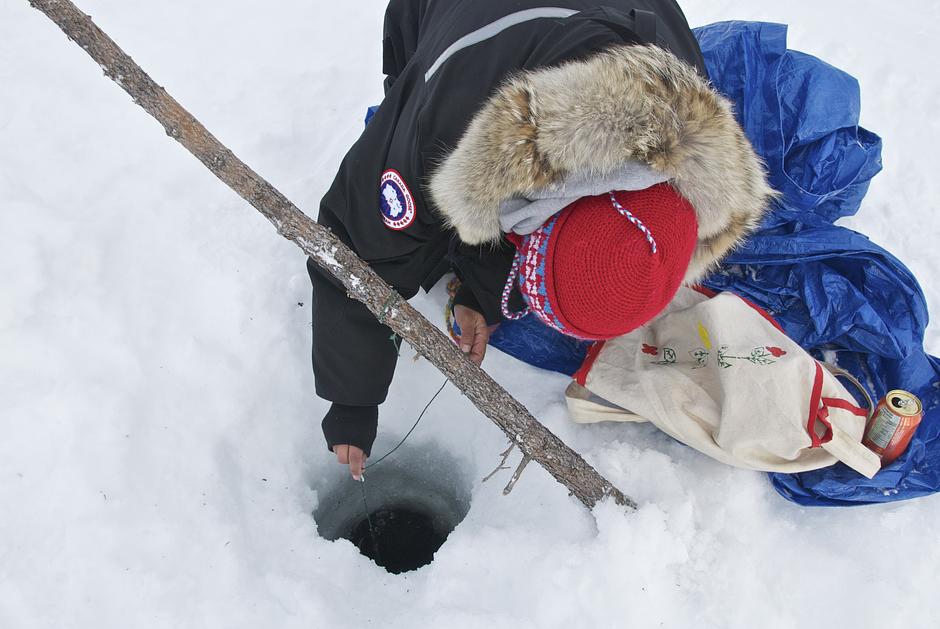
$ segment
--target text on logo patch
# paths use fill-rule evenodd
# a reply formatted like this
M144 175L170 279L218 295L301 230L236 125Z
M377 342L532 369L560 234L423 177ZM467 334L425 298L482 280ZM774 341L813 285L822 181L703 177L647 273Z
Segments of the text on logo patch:
M400 230L407 228L414 221L416 213L414 199L410 190L400 174L394 170L388 170L383 173L380 184L380 207L384 223L389 229Z

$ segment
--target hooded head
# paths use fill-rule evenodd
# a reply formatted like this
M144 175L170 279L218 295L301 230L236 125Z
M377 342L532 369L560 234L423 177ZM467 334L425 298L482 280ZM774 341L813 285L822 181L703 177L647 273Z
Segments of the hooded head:
M583 198L565 208L539 229L517 242L518 252L503 294L503 315L513 320L527 313L509 313L508 300L512 287L518 287L527 306L542 322L567 335L586 340L605 340L626 334L654 317L669 304L682 282L696 244L697 221L692 207L669 184L659 184L641 191L617 192Z
M429 186L434 204L466 244L479 244L501 239L500 210L508 200L535 196L548 189L563 188L567 180L606 177L632 163L639 163L658 173L693 209L696 235L694 249L681 278L686 283L693 283L758 225L774 193L767 182L763 166L734 117L731 104L689 65L661 47L633 45L615 47L582 60L523 73L505 82L475 116L460 141L432 175Z

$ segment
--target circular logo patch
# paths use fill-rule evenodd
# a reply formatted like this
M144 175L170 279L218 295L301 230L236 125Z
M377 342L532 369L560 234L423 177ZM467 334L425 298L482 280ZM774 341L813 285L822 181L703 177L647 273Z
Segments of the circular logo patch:
M394 230L403 230L413 223L416 215L415 202L410 190L400 174L394 170L387 170L382 176L380 186L380 203L383 220L387 227Z

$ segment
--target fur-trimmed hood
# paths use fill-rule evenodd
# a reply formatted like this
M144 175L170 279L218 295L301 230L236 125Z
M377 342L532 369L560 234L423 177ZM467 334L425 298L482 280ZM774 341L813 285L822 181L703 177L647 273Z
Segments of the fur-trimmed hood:
M521 74L503 84L474 117L462 139L431 176L429 187L434 204L463 241L473 245L496 240L502 235L499 217L501 205L508 199L523 197L564 183L570 176L605 176L634 160L666 175L672 185L695 207L699 226L699 244L685 279L694 282L758 225L775 192L768 185L764 168L734 117L730 102L719 94L692 67L664 49L653 46L618 46L584 60Z

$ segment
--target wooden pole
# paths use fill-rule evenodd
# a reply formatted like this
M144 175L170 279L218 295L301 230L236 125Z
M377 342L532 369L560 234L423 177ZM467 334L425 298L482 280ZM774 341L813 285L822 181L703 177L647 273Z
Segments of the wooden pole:
M267 218L282 236L292 241L343 284L350 296L365 304L376 317L409 343L444 374L519 447L524 456L538 463L590 509L607 496L632 510L636 505L596 472L584 459L543 426L517 401L481 369L472 364L447 337L404 300L363 261L328 230L309 218L268 182L252 170L227 148L147 74L112 40L69 0L29 0L30 4L52 20L102 68L105 74L125 90L133 100L159 122L169 136L179 142L221 180Z

